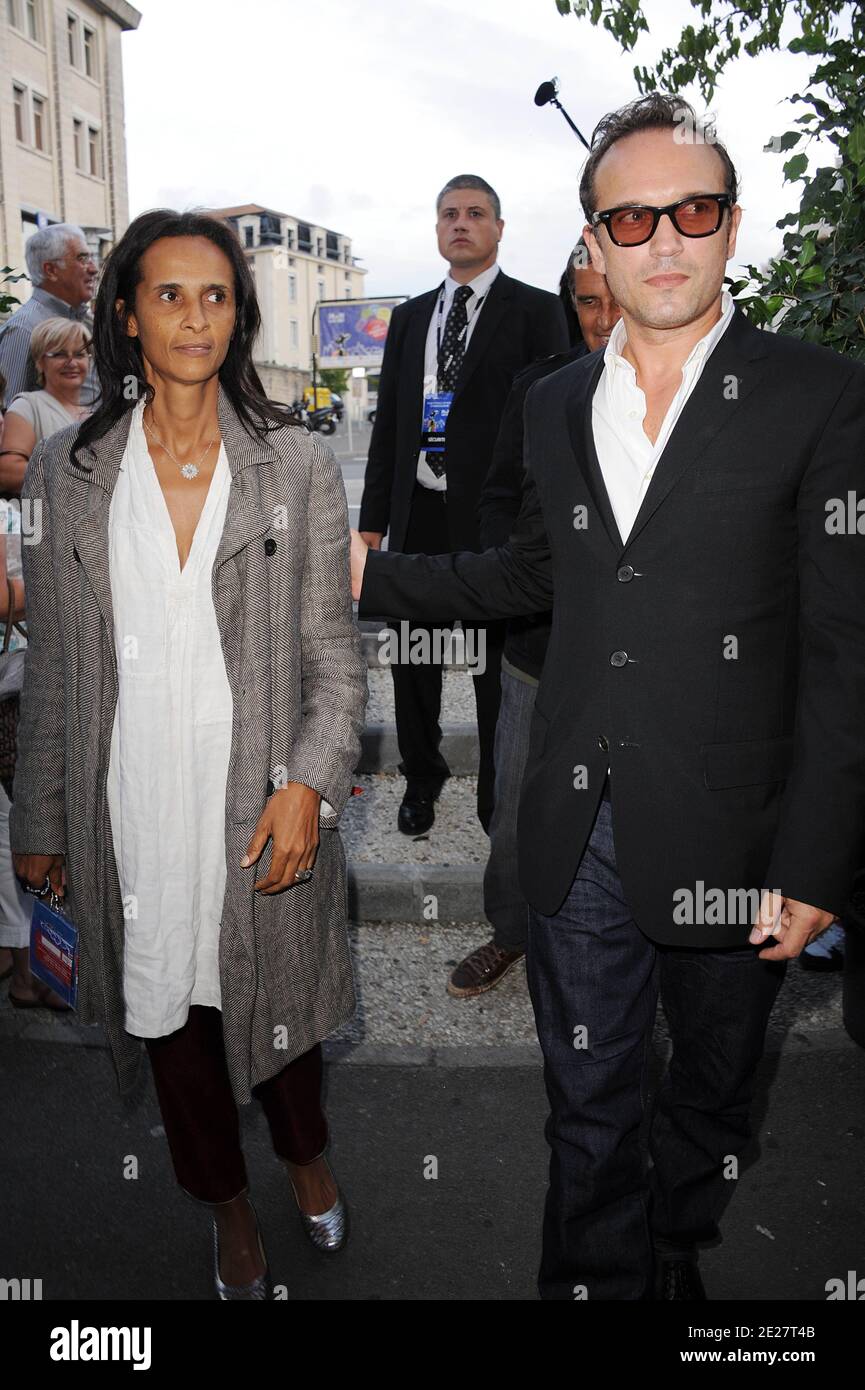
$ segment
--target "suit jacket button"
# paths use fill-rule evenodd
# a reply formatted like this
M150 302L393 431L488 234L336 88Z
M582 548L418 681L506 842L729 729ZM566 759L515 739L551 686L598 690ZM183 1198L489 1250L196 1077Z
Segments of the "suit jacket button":
M265 542L265 546L264 546L266 554L271 555L274 553L277 547L276 542L273 538L268 538Z
M274 792L274 785L270 779L268 779L266 790L266 794L269 798Z
M626 583L631 581L635 574L635 570L629 563L620 567L617 571L617 580L622 583Z
M609 742L605 736L598 736L598 745L601 750L605 752L609 752Z
M610 657L610 664L614 667L623 667L629 660L627 652L619 650L612 653Z

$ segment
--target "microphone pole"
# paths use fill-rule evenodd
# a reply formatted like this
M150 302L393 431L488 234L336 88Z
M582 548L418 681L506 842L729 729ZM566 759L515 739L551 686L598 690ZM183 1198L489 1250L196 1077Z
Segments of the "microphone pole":
M537 106L552 104L561 112L569 126L588 151L591 147L565 109L557 99L558 79L553 80L542 83L535 94L534 101Z

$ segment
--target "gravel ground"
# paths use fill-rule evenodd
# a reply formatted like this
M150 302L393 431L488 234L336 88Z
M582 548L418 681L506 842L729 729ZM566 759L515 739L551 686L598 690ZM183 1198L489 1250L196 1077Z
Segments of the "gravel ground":
M414 922L351 928L352 946L359 1001L357 1016L332 1041L445 1046L472 1044L492 1047L507 1043L537 1041L523 962L519 962L495 989L471 1000L451 999L445 988L450 971L467 954L490 938L488 924L450 925L439 923L428 930ZM842 1028L840 972L816 975L791 962L769 1025L773 1034ZM662 1043L669 1038L665 1019L659 1007L655 1030L655 1042Z
M466 671L444 669L441 722L476 724L476 711L472 676ZM394 723L393 683L389 668L376 669L371 667L368 671L369 701L366 712L367 723Z
M335 1042L441 1047L469 1045L492 1047L537 1042L523 961L517 964L497 988L475 999L453 1000L444 989L451 970L467 954L490 938L489 924L407 923L351 926L350 934L360 1006L354 1020L331 1038ZM791 961L770 1023L771 1032L810 1035L842 1027L841 1006L842 978L840 972L812 975ZM0 1037L30 1038L34 1041L101 1041L101 1030L83 1029L67 1016L36 1010L22 1014L8 1003L6 986L0 986ZM662 1043L668 1035L660 1009L654 1036Z
M452 777L445 783L436 806L436 820L428 835L412 839L397 829L397 812L405 790L405 780L399 774L357 774L356 784L363 787L363 794L350 798L339 822L347 857L357 862L392 863L455 864L486 863L489 852L489 840L476 817L476 777Z

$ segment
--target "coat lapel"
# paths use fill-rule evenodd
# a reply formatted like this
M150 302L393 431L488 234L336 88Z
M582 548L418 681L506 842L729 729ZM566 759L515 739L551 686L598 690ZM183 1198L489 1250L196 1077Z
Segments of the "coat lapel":
M89 471L67 457L63 465L72 475L94 484L86 492L83 509L74 526L74 545L97 600L113 647L114 637L109 562L109 508L128 437L132 414L131 408L99 440L82 451L81 458L89 467ZM274 450L271 445L248 434L220 383L218 398L218 418L232 480L223 531L215 557L213 573L252 539L267 532L276 520L264 512L261 505L261 481L256 469L248 470L248 464L274 462Z
M567 418L572 447L593 501L612 544L619 552L622 547L621 537L609 499L596 451L592 423L592 401L604 367L604 355L599 351L593 364L580 372L578 381L567 402Z
M479 364L483 359L506 313L512 294L513 281L500 270L490 285L476 325L473 329L454 391L453 408Z

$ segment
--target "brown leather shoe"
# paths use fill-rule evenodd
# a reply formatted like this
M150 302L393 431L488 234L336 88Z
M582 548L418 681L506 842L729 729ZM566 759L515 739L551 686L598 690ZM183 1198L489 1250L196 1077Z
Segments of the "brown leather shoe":
M525 954L525 950L505 951L498 947L494 941L489 941L471 953L453 970L447 985L447 991L452 997L463 998L479 995L496 987L509 971Z

